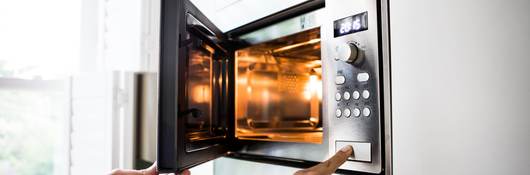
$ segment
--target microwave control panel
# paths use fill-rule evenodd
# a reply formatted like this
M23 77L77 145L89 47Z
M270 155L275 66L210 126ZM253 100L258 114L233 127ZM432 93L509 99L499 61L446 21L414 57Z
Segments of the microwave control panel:
M348 144L353 147L353 155L339 168L356 171L374 173L382 173L382 122L381 107L382 97L380 89L381 84L380 69L379 35L377 1L360 0L358 1L326 1L326 9L334 9L329 11L330 19L325 36L327 42L324 55L327 63L326 71L328 80L326 85L329 90L327 96L328 115L329 129L329 151L331 155Z

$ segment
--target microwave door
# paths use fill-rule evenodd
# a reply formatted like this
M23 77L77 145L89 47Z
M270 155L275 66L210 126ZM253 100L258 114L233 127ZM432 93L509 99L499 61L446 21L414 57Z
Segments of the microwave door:
M228 85L229 79L229 55L219 44L221 40L216 36L220 36L219 30L210 22L188 1L162 0L161 45L159 79L158 140L157 159L159 172L164 173L178 172L226 154L228 149L226 145L229 139L234 137L230 135L229 128L230 123L229 98L230 94Z

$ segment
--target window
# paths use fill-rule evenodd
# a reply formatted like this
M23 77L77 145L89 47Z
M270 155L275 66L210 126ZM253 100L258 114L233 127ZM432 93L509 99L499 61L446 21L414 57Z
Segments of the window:
M62 81L52 81L30 80L10 79L0 78L0 148L0 174L38 175L55 174L63 174L67 170L66 163L68 158L67 151L66 119L67 109L66 91L61 87Z
M0 1L0 121L0 174L35 175L62 174L69 174L69 117L69 77L76 68L74 64L79 56L79 41L80 1L70 0L51 0L47 1L29 0L27 1Z

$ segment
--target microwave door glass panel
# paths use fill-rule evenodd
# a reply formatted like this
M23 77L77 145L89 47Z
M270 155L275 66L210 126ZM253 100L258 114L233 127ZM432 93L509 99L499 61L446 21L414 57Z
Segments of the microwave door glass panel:
M188 66L186 92L189 114L186 119L186 136L188 140L187 151L190 152L196 150L203 149L203 146L209 145L207 141L218 137L213 128L214 124L212 120L212 63L213 49L205 45L198 47L190 47L189 50Z
M210 94L211 94L210 71L211 54L197 50L191 50L190 53L188 79L187 90L188 88L188 99L189 109L194 110L199 110L198 114L194 114L189 117L187 121L189 131L201 132L205 132L209 131L210 125L210 121L211 99Z

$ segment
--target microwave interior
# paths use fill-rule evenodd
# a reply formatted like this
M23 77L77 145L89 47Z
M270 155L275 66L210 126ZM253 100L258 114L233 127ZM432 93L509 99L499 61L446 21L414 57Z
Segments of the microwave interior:
M286 142L322 143L322 64L320 54L320 28L315 28L238 50L235 53L235 85L235 135L236 139Z
M187 151L199 150L207 147L212 140L234 135L236 139L279 142L322 143L323 136L322 111L322 65L320 53L320 28L315 28L236 50L234 54L235 93L234 100L235 115L233 120L223 120L219 115L223 112L216 112L227 106L221 106L223 81L221 66L223 61L215 58L215 49L204 43L190 49L189 59L187 88L189 92L187 95L189 108L200 111L200 114L192 114L192 117L187 117L186 123L188 144ZM226 121L233 121L234 130L226 129L229 125Z

